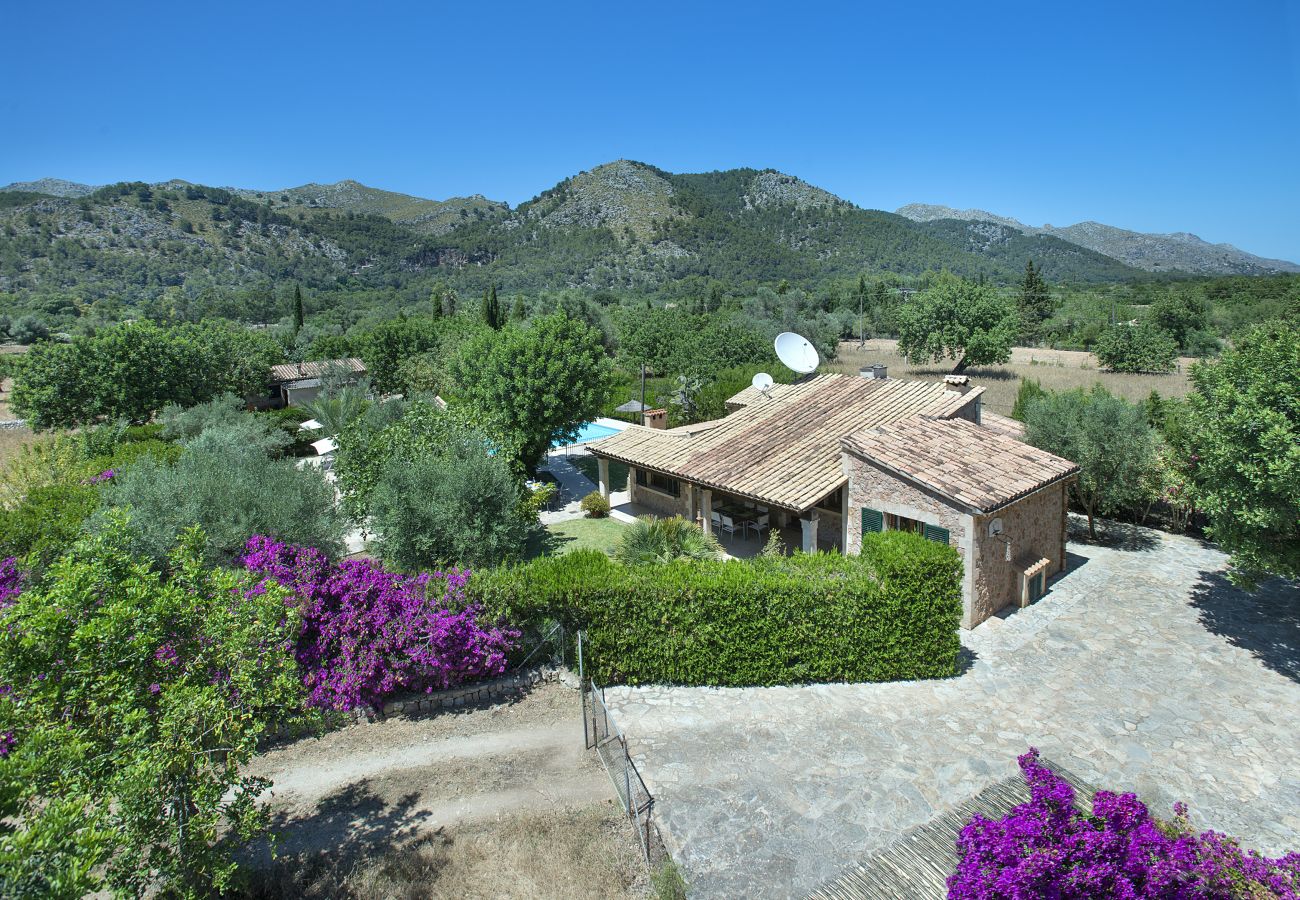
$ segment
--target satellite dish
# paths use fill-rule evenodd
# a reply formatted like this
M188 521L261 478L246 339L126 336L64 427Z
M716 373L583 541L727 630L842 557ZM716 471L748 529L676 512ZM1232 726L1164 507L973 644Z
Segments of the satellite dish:
M818 354L814 346L805 338L797 333L789 332L783 332L777 336L774 343L776 353L781 362L796 373L803 374L808 374L816 370L820 362Z
M765 394L774 385L774 380L770 374L761 372L755 375L751 382L753 388L759 392Z

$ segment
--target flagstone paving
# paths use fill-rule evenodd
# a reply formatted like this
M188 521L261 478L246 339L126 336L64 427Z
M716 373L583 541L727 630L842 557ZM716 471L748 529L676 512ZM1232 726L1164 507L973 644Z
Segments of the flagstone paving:
M1300 848L1300 597L1295 586L1273 581L1252 598L1224 580L1225 555L1193 539L1134 529L1129 550L1070 543L1071 566L1040 603L962 634L972 659L963 675L943 681L753 689L610 688L606 696L657 803L654 814L696 897L780 897L804 895L867 853L1015 771L1015 757L1031 744L1093 785L1137 792L1159 815L1179 799L1190 803L1194 823L1238 836L1246 845L1271 853Z

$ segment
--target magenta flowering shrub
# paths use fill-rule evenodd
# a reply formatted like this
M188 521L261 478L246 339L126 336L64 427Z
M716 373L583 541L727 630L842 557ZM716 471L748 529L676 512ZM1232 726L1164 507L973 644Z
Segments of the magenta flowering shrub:
M1161 823L1133 793L1095 792L1090 816L1074 808L1075 792L1069 784L1038 762L1038 751L1032 748L1018 759L1032 798L997 821L976 814L958 836L959 866L948 880L949 900L1030 900L1034 898L1158 898L1162 900L1204 900L1208 898L1278 898L1300 900L1300 853L1272 859L1244 849L1227 837L1210 830L1196 835L1186 818L1186 807L1178 803L1173 821Z
M22 590L24 575L17 565L15 557L9 557L0 561L0 609L13 603Z
M433 691L505 672L508 653L517 647L520 631L500 624L482 624L482 607L465 601L464 588L470 573L461 570L439 571L412 577L387 572L367 561L346 561L335 566L317 549L288 545L261 535L248 540L242 562L249 570L292 589L301 602L303 625L296 652L313 704L334 709L349 709L364 705L378 707L385 697L399 691Z

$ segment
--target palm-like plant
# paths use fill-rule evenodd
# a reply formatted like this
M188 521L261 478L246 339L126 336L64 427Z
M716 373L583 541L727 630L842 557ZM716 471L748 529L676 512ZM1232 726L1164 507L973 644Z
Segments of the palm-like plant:
M321 423L321 437L337 438L350 425L362 416L370 404L368 383L362 383L344 386L336 390L323 392L314 399L302 405L302 409L312 418Z
M704 533L698 526L682 517L660 518L642 517L627 528L615 550L615 558L626 565L636 565L648 563L666 563L676 559L718 559L721 554L721 547L715 538Z

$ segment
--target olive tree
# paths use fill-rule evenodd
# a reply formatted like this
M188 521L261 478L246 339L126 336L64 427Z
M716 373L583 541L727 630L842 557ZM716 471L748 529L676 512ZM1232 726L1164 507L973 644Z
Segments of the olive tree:
M1110 394L1102 385L1098 384L1089 392L1079 389L1063 392L1049 392L1028 402L1024 411L1027 443L1079 464L1080 471L1072 489L1087 517L1090 538L1096 539L1095 518L1130 506L1141 501L1156 461L1157 440L1142 407Z
M956 360L953 373L962 373L967 367L1004 363L1010 359L1011 349L1021 326L1020 315L1014 303L1002 297L990 286L963 279L946 272L940 275L933 286L913 297L898 310L898 350L913 363L938 362L946 357Z

